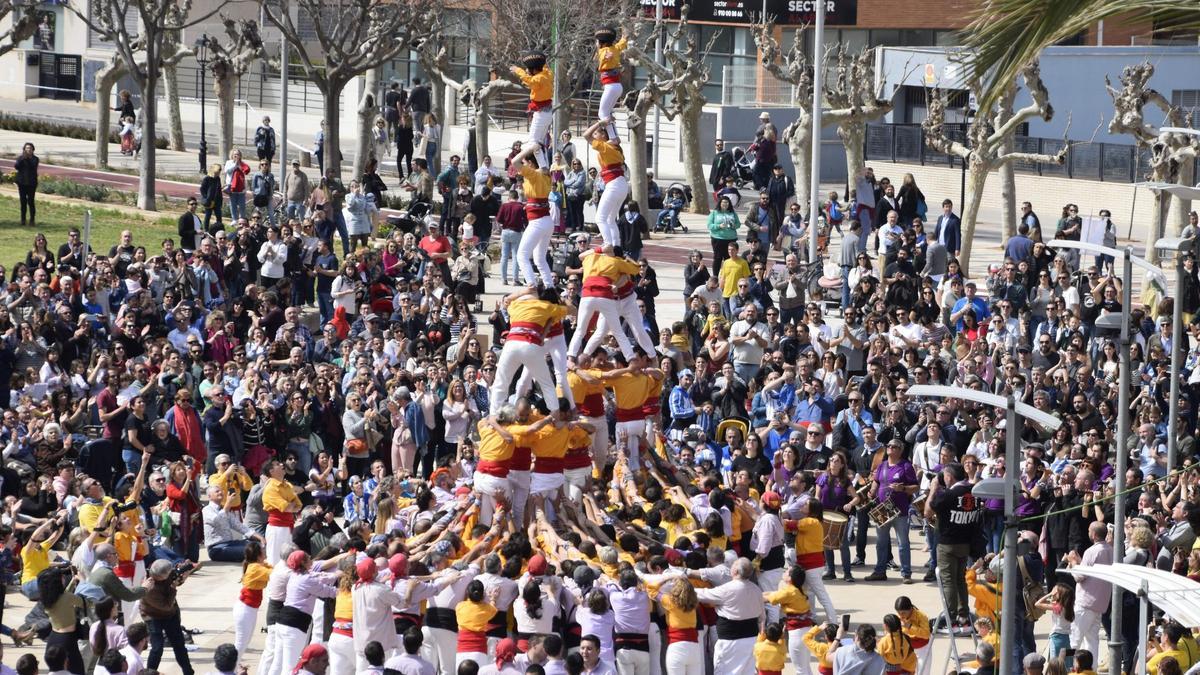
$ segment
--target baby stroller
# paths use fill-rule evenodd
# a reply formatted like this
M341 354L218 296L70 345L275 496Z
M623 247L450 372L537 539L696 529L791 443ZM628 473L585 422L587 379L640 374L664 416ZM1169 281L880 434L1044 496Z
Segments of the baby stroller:
M393 228L405 233L412 233L419 238L423 235L425 227L425 218L431 213L430 205L423 201L413 201L406 210L401 210L398 215L387 217Z
M654 232L660 232L675 233L681 229L684 234L688 233L687 227L682 225L678 216L690 201L685 186L679 183L674 183L669 188L663 206L658 215L655 226Z
M733 174L736 187L743 188L747 183L752 184L754 179L754 167L756 159L756 154L754 150L750 149L744 149L739 146L732 149L734 161Z

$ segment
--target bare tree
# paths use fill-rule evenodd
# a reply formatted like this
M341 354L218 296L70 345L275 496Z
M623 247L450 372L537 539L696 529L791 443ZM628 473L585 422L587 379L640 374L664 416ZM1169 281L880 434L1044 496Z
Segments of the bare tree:
M355 77L383 65L414 47L428 12L417 9L417 3L388 0L278 0L261 4L268 21L278 27L299 58L306 73L324 96L325 137L324 142L325 166L340 174L340 100L343 89ZM315 36L302 35L298 27L301 17L306 18Z
M12 17L9 27L0 34L0 56L18 47L21 42L32 37L37 29L37 13L27 8L22 9L23 5L16 4L10 0L0 0L0 21L7 17Z
M95 136L95 162L98 169L109 168L109 142L111 119L111 109L112 91L126 72L120 57L115 51L109 59L95 74L95 84L97 107L97 112Z
M234 145L234 120L235 94L240 78L249 72L255 61L266 57L259 25L253 20L234 20L224 16L222 23L227 40L223 41L219 36L208 36L208 67L213 78L213 89L217 101L219 149L222 160L229 157Z
M141 97L142 109L140 120L143 142L139 165L138 206L145 210L156 210L155 184L156 180L157 96L158 82L163 66L179 62L185 52L174 47L170 35L207 20L224 6L224 0L215 3L211 10L192 16L192 0L92 0L89 12L87 3L67 4L68 9L101 38L113 44L117 56ZM126 27L125 17L130 11L137 12L141 35L131 35ZM107 138L107 128L102 133Z
M946 100L939 90L933 90L926 120L922 123L926 144L930 149L960 158L967 163L966 203L962 207L961 254L959 260L964 274L968 274L973 238L985 183L989 173L1013 162L1060 164L1064 162L1070 146L1064 139L1064 146L1057 154L1010 152L1011 140L1022 123L1037 116L1047 122L1055 113L1049 101L1049 92L1041 81L1039 64L1035 61L1022 70L1023 79L1032 101L1021 109L1013 111L1018 84L1013 83L996 108L978 113L968 128L967 135L970 145L949 139L945 129ZM1004 224L1007 232L1015 226L1015 214L1005 217L1013 222ZM972 88L978 91L978 81L972 81ZM1015 194L1009 193L1008 200L1015 200ZM1006 208L1015 213L1015 204Z
M192 49L181 44L181 32L177 29L167 31L164 41L162 69L165 99L167 103L168 131L169 148L176 151L182 151L186 149L184 140L179 95L178 71L177 65L184 57L192 55Z
M700 117L707 100L703 92L712 72L707 60L713 44L720 34L717 30L703 49L699 45L698 32L690 29L688 21L688 6L684 5L680 11L680 19L665 41L662 51L666 65L656 63L635 41L631 41L625 52L631 60L636 60L647 72L648 76L662 83L670 85L655 102L669 120L677 120L677 137L682 146L685 178L692 191L691 212L706 215L709 211L709 191L703 169L699 135ZM626 35L637 35L637 27L628 21L625 26Z
M875 53L873 49L864 48L852 55L847 52L844 45L840 45L835 54L835 78L825 78L824 97L830 109L822 111L822 124L837 124L837 133L844 147L850 184L854 185L854 178L863 172L865 165L864 151L866 127L869 122L880 119L891 112L894 104L873 89L875 80Z
M1115 89L1106 75L1106 87L1113 100L1115 113L1108 127L1109 133L1133 135L1138 149L1147 149L1150 153L1150 169L1149 176L1152 181L1190 185L1195 181L1194 170L1195 159L1200 148L1200 141L1193 135L1164 132L1145 121L1144 108L1149 104L1161 110L1165 121L1162 126L1191 127L1192 116L1171 103L1161 93L1148 85L1156 68L1149 62L1125 67L1120 77L1121 90ZM1166 235L1177 236L1186 221L1191 201L1159 191L1155 194L1156 214L1166 214L1165 219L1169 224L1165 233L1159 227L1159 217L1153 220L1147 234L1147 241L1151 242ZM1158 251L1149 245L1146 256L1154 262L1158 257ZM1169 198L1169 211L1166 203Z
M792 103L798 115L796 119L784 128L781 139L785 142L789 150L795 173L796 202L806 206L811 202L810 190L812 139L811 101L813 94L813 65L804 51L804 36L808 26L802 26L795 29L791 46L785 55L773 35L774 25L769 22L752 25L752 35L761 54L763 67L778 80L791 85Z

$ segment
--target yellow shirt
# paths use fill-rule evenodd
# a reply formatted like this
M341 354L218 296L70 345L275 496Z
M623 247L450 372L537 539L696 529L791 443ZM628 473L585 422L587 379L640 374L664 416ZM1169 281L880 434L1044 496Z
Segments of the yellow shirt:
M728 258L723 261L719 272L719 276L722 282L722 291L723 297L727 299L733 296L737 293L737 289L738 281L751 276L751 271L749 265L745 259L739 256L735 258Z
M601 167L619 166L623 164L625 160L623 152L619 146L612 142L598 139L591 140L591 146L598 154Z
M465 599L457 604L455 611L458 627L463 630L478 632L486 631L490 620L496 614L497 610L494 606L486 602L474 602Z
M784 581L777 590L769 591L764 593L764 599L771 604L779 605L785 615L799 615L809 613L811 608L806 595L789 581Z
M480 437L478 448L478 455L480 460L486 460L494 462L504 462L512 456L514 448L514 444L504 439L497 430L485 421L480 421L477 426Z
M241 579L241 583L244 588L251 590L261 590L266 588L272 569L271 565L264 563L255 562L248 565Z
M135 532L119 531L114 534L112 543L116 549L119 562L126 563L134 561L142 539Z
M228 499L232 501L231 508L241 508L242 492L248 492L254 485L253 480L246 474L228 472L216 473L209 477L209 484L218 486L224 490Z
M592 253L581 260L584 278L602 276L615 283L622 275L635 275L640 273L639 264L626 259L599 253ZM589 374L597 373L600 371L589 371Z
M824 551L823 540L824 535L822 523L815 518L807 517L797 521L797 526L795 548L798 555L815 553Z
M972 567L966 571L965 580L968 592L975 600L975 612L978 617L986 617L992 620L994 627L998 628L999 624L998 610L1001 587L999 583L991 584L978 579L976 572Z
M818 659L818 666L822 669L832 670L832 662L827 658L831 645L828 641L817 639L824 633L824 626L816 625L811 628L803 637L804 644L808 647L809 651Z
M263 504L264 510L277 512L298 511L302 503L296 495L292 484L285 480L277 480L273 478L268 480L263 492Z
M887 664L896 666L909 673L915 673L917 665L917 657L914 649L908 640L904 638L902 634L890 633L885 633L878 643L878 651Z
M536 102L542 102L551 101L553 97L553 74L550 68L544 67L537 73L531 73L527 70L522 68L516 68L515 73L522 84L530 90L530 100Z
M531 449L534 457L561 458L566 455L571 428L564 426L560 428L553 424L551 424L539 430L532 438Z
M783 642L773 642L767 639L765 634L760 633L753 650L756 668L762 671L782 671L787 658L787 650Z
M115 503L115 500L109 497L103 497L101 504L84 503L79 508L78 515L80 527L89 533L94 530L98 522L104 507L111 503Z
M928 642L931 637L931 628L928 616L919 609L914 608L910 613L907 620L901 617L902 630L910 639L914 643L914 647L919 648Z
M508 308L509 316L511 324L523 323L536 324L544 327L554 320L561 320L566 314L567 310L565 306L527 297L511 303Z
M645 400L646 384L644 380L650 377L640 373L629 372L621 375L609 381L613 389L618 410L635 410L640 411Z
M666 621L668 628L681 629L693 629L697 627L698 619L696 610L685 611L673 601L668 593L664 593L659 597L659 601L665 613ZM680 580L672 583L686 583L688 582ZM669 591L669 585L666 590Z
M21 584L26 583L35 579L39 573L50 567L49 553L51 549L51 540L47 539L41 543L29 542L21 550L22 569Z
M621 67L621 57L627 46L627 39L623 37L610 46L600 47L597 50L598 70L603 71L614 70Z
M336 621L342 621L349 622L353 620L353 603L352 590L339 590L335 597L333 616Z
M520 174L524 177L524 195L526 200L547 200L551 190L551 180L550 175L532 167L528 164L523 164L520 170Z
M1157 653L1147 661L1147 673L1157 673L1159 663L1167 657L1172 657L1176 659L1181 669L1186 672L1191 666L1193 662L1186 650L1178 649L1162 651Z

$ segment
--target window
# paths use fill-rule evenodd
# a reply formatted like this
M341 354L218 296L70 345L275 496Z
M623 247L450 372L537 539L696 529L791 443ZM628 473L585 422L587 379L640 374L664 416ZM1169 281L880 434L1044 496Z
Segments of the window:
M125 29L131 38L137 36L140 32L140 17L136 7L132 3L127 9L125 14L124 21ZM112 44L89 27L88 30L88 47L99 49L113 49ZM89 2L90 14L94 17L98 10L95 1Z
M1200 90L1172 90L1171 101L1172 105L1182 108L1185 112L1190 114L1194 117L1200 114Z

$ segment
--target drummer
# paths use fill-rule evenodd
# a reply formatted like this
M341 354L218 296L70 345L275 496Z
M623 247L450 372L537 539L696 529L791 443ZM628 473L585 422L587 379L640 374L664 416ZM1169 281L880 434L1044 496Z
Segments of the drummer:
M848 518L858 504L858 498L853 489L855 476L848 466L847 456L842 451L835 451L830 458L828 466L816 479L816 495L824 507L827 530L831 528L836 529L835 538L825 540L824 553L826 571L822 579L826 581L835 580L834 549L841 550L843 579L848 582L855 582L851 573L850 540Z
M890 556L892 530L896 533L899 544L899 554L903 584L911 584L911 553L909 541L909 510L913 495L920 485L915 469L905 456L904 442L898 438L892 438L887 444L887 457L880 464L872 477L873 493L883 510L892 510L885 520L872 519L877 528L876 545L876 564L873 573L866 577L867 581L886 581L886 564Z

